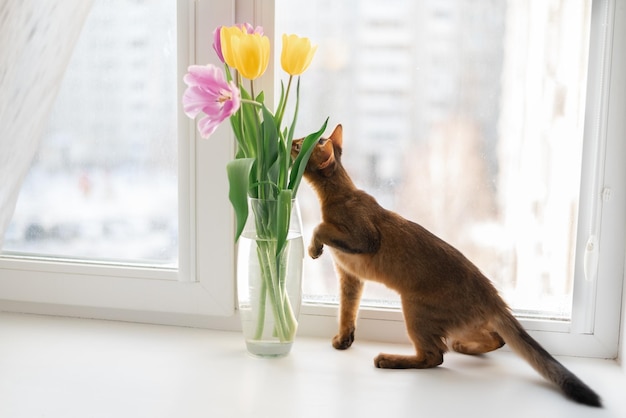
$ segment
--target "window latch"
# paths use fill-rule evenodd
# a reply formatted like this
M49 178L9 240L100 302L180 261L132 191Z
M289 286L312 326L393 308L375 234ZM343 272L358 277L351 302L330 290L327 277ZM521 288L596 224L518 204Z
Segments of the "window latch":
M584 269L585 279L589 282L593 282L596 278L598 264L599 252L598 246L597 239L595 235L591 235L588 239L586 244L583 263Z

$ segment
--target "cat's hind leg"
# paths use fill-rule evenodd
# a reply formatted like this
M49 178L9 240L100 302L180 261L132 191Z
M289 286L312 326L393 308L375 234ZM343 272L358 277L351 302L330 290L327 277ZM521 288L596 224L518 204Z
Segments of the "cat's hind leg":
M337 349L342 350L349 348L354 341L354 335L356 327L356 320L364 284L362 280L355 276L350 274L337 265L336 268L339 278L340 290L340 314L339 333L333 338L332 343L333 347Z
M505 343L499 334L494 331L492 327L482 324L482 326L465 329L455 332L450 336L449 341L450 348L457 352L470 355L477 355L486 353L501 348Z
M408 328L409 336L413 342L416 351L416 355L403 355L380 353L374 360L375 367L382 368L404 369L409 368L424 369L436 367L443 363L443 356L447 348L441 336L422 332L416 332L419 328L414 329Z
M379 368L392 368L396 369L405 368L412 368L423 369L436 367L443 363L443 356L447 349L442 332L442 328L437 325L436 321L428 320L425 317L424 312L421 312L417 304L407 300L403 296L402 300L403 312L408 335L414 345L416 351L416 355L401 355L380 353L374 360L375 366Z
M400 369L414 368L419 369L424 369L436 367L443 363L443 352L421 352L416 355L404 355L380 353L374 360L374 363L377 368Z

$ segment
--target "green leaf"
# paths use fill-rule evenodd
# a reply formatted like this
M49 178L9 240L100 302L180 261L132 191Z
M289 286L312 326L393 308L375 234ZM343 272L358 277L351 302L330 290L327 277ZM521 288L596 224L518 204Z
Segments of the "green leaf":
M266 144L266 146L271 146L272 155L277 148L277 142L279 134L278 128L275 121L274 116L264 104L262 107L263 117L263 131L264 139L273 143L269 144Z
M224 64L224 65L226 80L229 82L233 80L231 72L229 66L225 63Z
M289 189L293 190L293 195L295 198L303 174L314 147L325 130L328 122L328 117L320 129L320 130L307 136L303 141L300 152L294 161L290 174Z
M258 159L255 158L250 171L249 181L248 188L248 196L256 199L260 197L259 194L259 187L258 189L259 184L256 178Z
M242 111L240 107L240 109L232 115L231 114L230 121L231 127L235 136L237 140L238 145L237 150L237 158L240 158L241 155L245 155L247 151L246 145L243 141L241 126L241 115Z
M283 81L281 79L281 91L280 93L278 106L276 108L277 110L277 120L279 120L278 118L282 118L282 113L284 112L285 100L286 99L285 94L285 90Z
M280 141L278 128L273 115L265 105L262 106L263 120L263 158L261 171L262 181L267 181L268 183L278 185L280 167L276 165L279 154L278 144Z
M252 158L243 158L230 161L226 166L229 183L229 198L235 212L236 220L236 227L235 242L239 239L248 217L248 203L247 199L249 186L249 180L250 172L255 160Z
M287 188L287 183L289 172L289 166L291 161L290 148L291 147L287 148L286 140L283 139L285 135L283 135L278 142L279 151L278 153L277 166L279 167L278 186L281 190Z
M277 201L276 219L277 237L277 254L280 254L286 244L290 222L291 208L293 196L292 190L285 189L280 191Z
M260 125L260 121L258 107L252 104L246 103L242 103L240 110L242 121L240 121L241 141L245 142L245 147L247 148L249 157L259 157L259 154L263 152L261 149L258 149L256 139L259 133L258 128ZM241 95L242 99L251 100L250 94L241 85L240 87Z
M266 198L271 199L276 199L277 194L280 189L278 182L280 178L281 174L280 169L279 159L276 159L273 164L269 167L266 175L268 180L265 183L267 186L266 192L267 190Z

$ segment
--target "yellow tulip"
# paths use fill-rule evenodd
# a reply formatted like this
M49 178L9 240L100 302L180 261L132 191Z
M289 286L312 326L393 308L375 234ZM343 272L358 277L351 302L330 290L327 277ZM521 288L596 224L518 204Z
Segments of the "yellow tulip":
M267 68L269 62L270 50L270 42L268 37L255 34L244 34L243 36L233 38L232 41L235 62L235 66L241 75L249 80L253 80L261 76Z
M248 79L253 80L262 75L266 70L269 62L270 50L270 42L268 37L253 33L248 33L244 27L239 26L223 27L220 32L222 52L225 62L230 66L237 69L242 76Z
M240 26L233 26L229 27L222 27L220 30L220 36L221 50L225 63L231 67L236 68L234 55L235 55L232 45L232 40L242 36L246 33L244 28Z
M317 46L312 46L310 40L296 35L290 35L282 34L283 46L281 56L281 66L285 72L293 76L302 74L309 66L317 49Z

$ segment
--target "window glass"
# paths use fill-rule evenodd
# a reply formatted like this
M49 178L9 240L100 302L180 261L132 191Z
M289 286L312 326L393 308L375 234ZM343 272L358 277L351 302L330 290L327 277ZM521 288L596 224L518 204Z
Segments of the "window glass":
M312 66L302 77L299 132L313 131L321 118L330 116L332 125L340 122L344 128L344 163L357 185L374 195L383 206L419 223L458 248L491 278L510 305L519 313L560 319L570 319L578 216L591 1L570 2L436 0L332 1L276 0L276 34L294 33L311 38L320 45ZM337 302L337 284L329 253L318 260L305 260L305 293L307 301ZM307 237L320 219L317 201L309 187L299 189L302 214ZM370 282L366 287L364 303L375 306L399 306L397 294Z
M154 264L176 266L178 256L178 222L176 116L176 0L96 0L80 36L53 109L36 158L22 188L13 219L5 238L4 252L30 255Z

